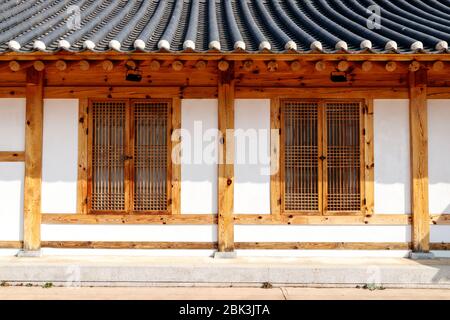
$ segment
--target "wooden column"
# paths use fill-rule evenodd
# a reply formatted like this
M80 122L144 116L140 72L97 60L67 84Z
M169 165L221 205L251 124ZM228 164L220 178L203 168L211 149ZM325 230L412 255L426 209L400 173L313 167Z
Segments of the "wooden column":
M233 221L234 201L234 88L234 66L231 62L229 68L225 71L219 71L218 96L218 114L219 120L218 124L221 135L219 150L218 185L218 248L219 252L234 252L234 225Z
M27 72L26 97L26 116L25 139L25 169L24 192L24 251L39 251L41 246L40 242L41 210L41 189L42 167L43 124L43 88L44 76L43 72L36 71L34 68L29 68Z
M365 202L364 209L366 217L371 217L374 213L374 146L374 112L373 114L374 104L373 99L368 99L364 114L365 127L364 140L364 150L365 162L364 173L365 177L364 184L364 188Z
M77 213L82 214L88 214L88 197L87 193L88 187L88 133L89 117L88 113L89 103L88 99L84 98L79 100L78 142L78 157L77 190Z
M271 101L270 124L271 130L270 140L271 170L270 194L271 210L271 214L280 217L282 210L282 191L284 184L282 185L280 161L281 159L280 144L281 136L280 138L281 122L281 107L279 98L272 98Z
M412 191L411 195L412 207L412 238L413 250L416 252L428 252L430 248L430 224L428 198L428 139L427 116L427 71L421 68L418 72L409 72L410 94L410 133L411 155L411 177Z
M181 148L176 148L177 152L174 153L173 149L170 153L171 177L171 181L168 183L171 183L171 213L174 215L181 213L181 157ZM171 116L171 148L175 145L179 145L181 142L181 98L174 98L173 100Z

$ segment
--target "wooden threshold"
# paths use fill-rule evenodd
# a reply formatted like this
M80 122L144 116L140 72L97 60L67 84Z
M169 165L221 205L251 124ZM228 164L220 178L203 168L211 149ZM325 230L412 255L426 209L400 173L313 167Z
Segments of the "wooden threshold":
M23 241L0 241L0 249L22 249L23 247Z
M235 242L235 249L242 250L411 250L413 244L400 242ZM215 242L115 242L93 241L46 241L42 243L42 247L53 248L63 248L67 249L72 248L97 249L177 249L216 250L219 245ZM433 243L431 246L432 250L450 250L450 243Z
M74 249L81 249L79 248L88 249L198 249L208 249L212 250L217 249L217 243L211 242L122 242L100 241L42 241L42 247L51 248Z
M411 243L391 242L236 242L234 248L242 250L310 250L411 250ZM45 248L76 249L139 249L202 249L217 250L217 243L213 242L121 242L99 241L43 241L41 246ZM0 241L0 249L21 249L23 246L23 241ZM430 250L440 250L445 251L450 250L450 243L430 243Z
M236 249L281 250L411 250L411 243L381 242L242 242L240 243L236 243Z

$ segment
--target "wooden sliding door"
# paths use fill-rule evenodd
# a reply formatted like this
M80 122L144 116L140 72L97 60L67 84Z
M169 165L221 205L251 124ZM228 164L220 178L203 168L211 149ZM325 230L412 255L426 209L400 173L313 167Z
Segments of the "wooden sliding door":
M88 192L90 213L168 213L168 207L170 188L170 166L168 155L170 144L169 116L170 102L163 100L107 100L103 101L91 101L90 108L92 112L89 137L89 149L88 154L90 158Z
M312 214L357 214L362 212L363 162L363 133L362 102L310 100L284 100L282 104L283 132L284 164L282 168L282 177L284 182L283 201L284 211L289 213Z

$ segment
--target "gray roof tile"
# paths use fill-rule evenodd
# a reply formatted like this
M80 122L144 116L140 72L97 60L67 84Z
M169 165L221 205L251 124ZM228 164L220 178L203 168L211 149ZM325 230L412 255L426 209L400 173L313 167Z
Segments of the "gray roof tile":
M126 52L193 51L199 52L212 51L231 52L235 51L260 52L299 52L303 53L321 51L329 53L340 51L359 52L368 50L376 53L391 52L406 53L419 51L428 53L447 52L450 39L450 0L128 0L0 0L0 53L15 51L25 53L37 51L49 52L66 51L74 52L91 51L97 52L114 51ZM381 29L370 29L367 23L371 15L368 7L381 9Z

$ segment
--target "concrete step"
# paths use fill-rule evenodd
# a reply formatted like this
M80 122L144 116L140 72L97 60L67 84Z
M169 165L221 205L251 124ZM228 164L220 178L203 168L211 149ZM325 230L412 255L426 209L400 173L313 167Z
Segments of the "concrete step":
M352 287L361 286L417 288L450 288L450 259L416 260L393 258L243 258L229 259L193 258L115 257L45 256L40 258L22 257L0 257L0 282L11 284L40 284L49 283L66 286L236 286L247 286L254 287L267 286Z

